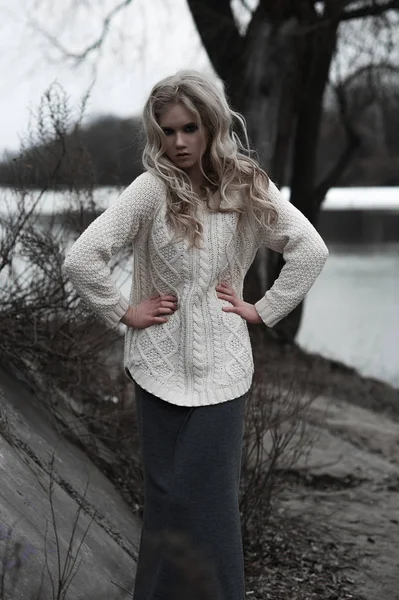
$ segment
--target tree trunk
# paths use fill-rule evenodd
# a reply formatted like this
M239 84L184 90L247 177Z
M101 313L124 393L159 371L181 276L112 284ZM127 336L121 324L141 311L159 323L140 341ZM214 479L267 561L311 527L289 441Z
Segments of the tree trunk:
M261 166L265 169L276 183L281 185L284 179L296 115L295 106L300 88L300 70L298 62L303 51L303 41L298 32L298 21L294 18L278 23L270 21L270 17L266 12L257 11L248 34L251 41L246 62L248 66L240 86L241 94L236 100L247 121L251 146L257 149ZM255 303L270 287L280 272L283 262L280 255L262 248L258 252L245 280L244 287L244 295L248 302ZM298 329L302 312L300 307L291 314L291 321L285 323L284 332L281 328L276 332L286 340L293 340ZM293 327L294 316L297 321Z
M292 137L295 123L295 103L300 81L298 77L300 71L298 67L302 41L298 33L298 20L292 17L285 21L272 20L261 3L254 15L247 32L248 43L245 49L244 68L235 72L234 79L229 81L227 89L231 102L246 118L251 148L256 148L261 166L268 172L274 181L280 184L283 180L288 159L289 141ZM261 248L257 254L244 282L244 296L248 302L255 303L266 292L268 252Z
M317 31L308 38L304 55L305 61L303 65L303 84L299 106L294 142L292 162L291 193L291 202L316 226L320 207L316 197L315 172L324 93L328 78L332 58L336 44L338 24L333 22L329 27L325 27L322 31ZM297 334L300 326L303 309L303 302L297 308L275 326L275 333L286 341L293 341ZM270 288L279 275L284 263L282 256L270 251L267 268L268 289Z
M188 4L205 47L216 71L225 83L228 96L234 108L244 114L247 121L250 143L258 152L260 163L278 185L283 183L291 145L293 139L292 162L291 201L315 224L318 211L313 198L315 165L324 91L328 76L332 53L335 47L338 20L332 19L330 24L317 29L317 14L305 2L297 12L289 2L261 1L254 13L245 37L239 35L233 16L229 0L188 0ZM255 303L271 287L278 276L284 263L282 257L272 252L259 251L244 281L244 295L248 302ZM300 325L302 310L302 304L273 328L275 332L287 341L293 341ZM312 32L305 34L303 29L311 25ZM260 283L266 279L266 289Z

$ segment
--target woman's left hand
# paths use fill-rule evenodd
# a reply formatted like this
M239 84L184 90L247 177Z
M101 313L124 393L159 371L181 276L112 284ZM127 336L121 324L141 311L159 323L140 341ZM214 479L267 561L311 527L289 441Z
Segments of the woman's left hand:
M256 310L255 306L240 299L236 295L234 290L226 284L222 283L215 287L219 299L220 298L228 301L234 306L223 306L222 310L226 312L233 312L239 315L250 323L256 324L263 323L261 318Z

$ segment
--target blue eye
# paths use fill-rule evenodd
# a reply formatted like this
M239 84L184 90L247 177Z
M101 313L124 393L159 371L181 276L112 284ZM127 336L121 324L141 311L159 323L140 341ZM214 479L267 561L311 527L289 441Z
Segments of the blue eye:
M172 134L173 132L173 130L169 129L163 129L164 134L167 135L167 136Z
M198 129L197 125L193 124L189 124L191 125L187 125L185 129L188 133L192 133L198 130Z

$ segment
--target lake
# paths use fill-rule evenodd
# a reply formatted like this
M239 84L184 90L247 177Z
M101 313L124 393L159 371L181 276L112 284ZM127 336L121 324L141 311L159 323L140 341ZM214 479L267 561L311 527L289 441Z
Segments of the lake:
M399 244L393 243L346 245L326 242L331 254L322 272L306 298L302 325L299 332L298 341L303 348L341 361L356 368L363 374L378 378L399 387ZM378 210L399 211L398 188L352 188L345 190L341 188L329 190L324 210L361 209L368 210L378 207ZM40 205L40 211L44 215L59 211L67 204L68 193L47 192ZM96 199L104 209L119 192L114 188L102 188L96 191ZM129 295L130 281L129 274L119 272L118 281L125 295ZM3 190L8 205L13 205L13 193Z
M329 246L330 256L322 272L306 298L303 319L297 342L307 350L317 352L327 357L334 358L354 367L363 374L378 378L399 387L399 244L388 245L374 246L370 251L362 247Z

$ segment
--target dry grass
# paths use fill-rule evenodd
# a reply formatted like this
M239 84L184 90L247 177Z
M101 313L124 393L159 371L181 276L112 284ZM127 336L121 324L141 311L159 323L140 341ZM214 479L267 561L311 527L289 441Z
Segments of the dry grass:
M89 521L80 540L77 540L77 529L82 513L88 487L88 482L72 523L70 538L65 553L61 545L57 522L57 512L54 495L55 482L54 477L54 469L55 451L53 451L48 467L48 474L49 478L48 493L50 519L50 524L55 541L56 568L52 568L49 564L48 531L48 520L46 524L44 539L44 562L41 573L39 589L30 591L29 600L70 600L69 588L81 565L80 551L93 521L94 514ZM22 576L22 570L25 566L30 554L36 553L38 549L29 544L24 544L18 539L13 539L13 526L6 529L0 527L0 540L6 540L1 550L0 575L0 600L9 600L15 597L19 597L18 584ZM42 591L45 573L47 573L51 586L51 598Z

